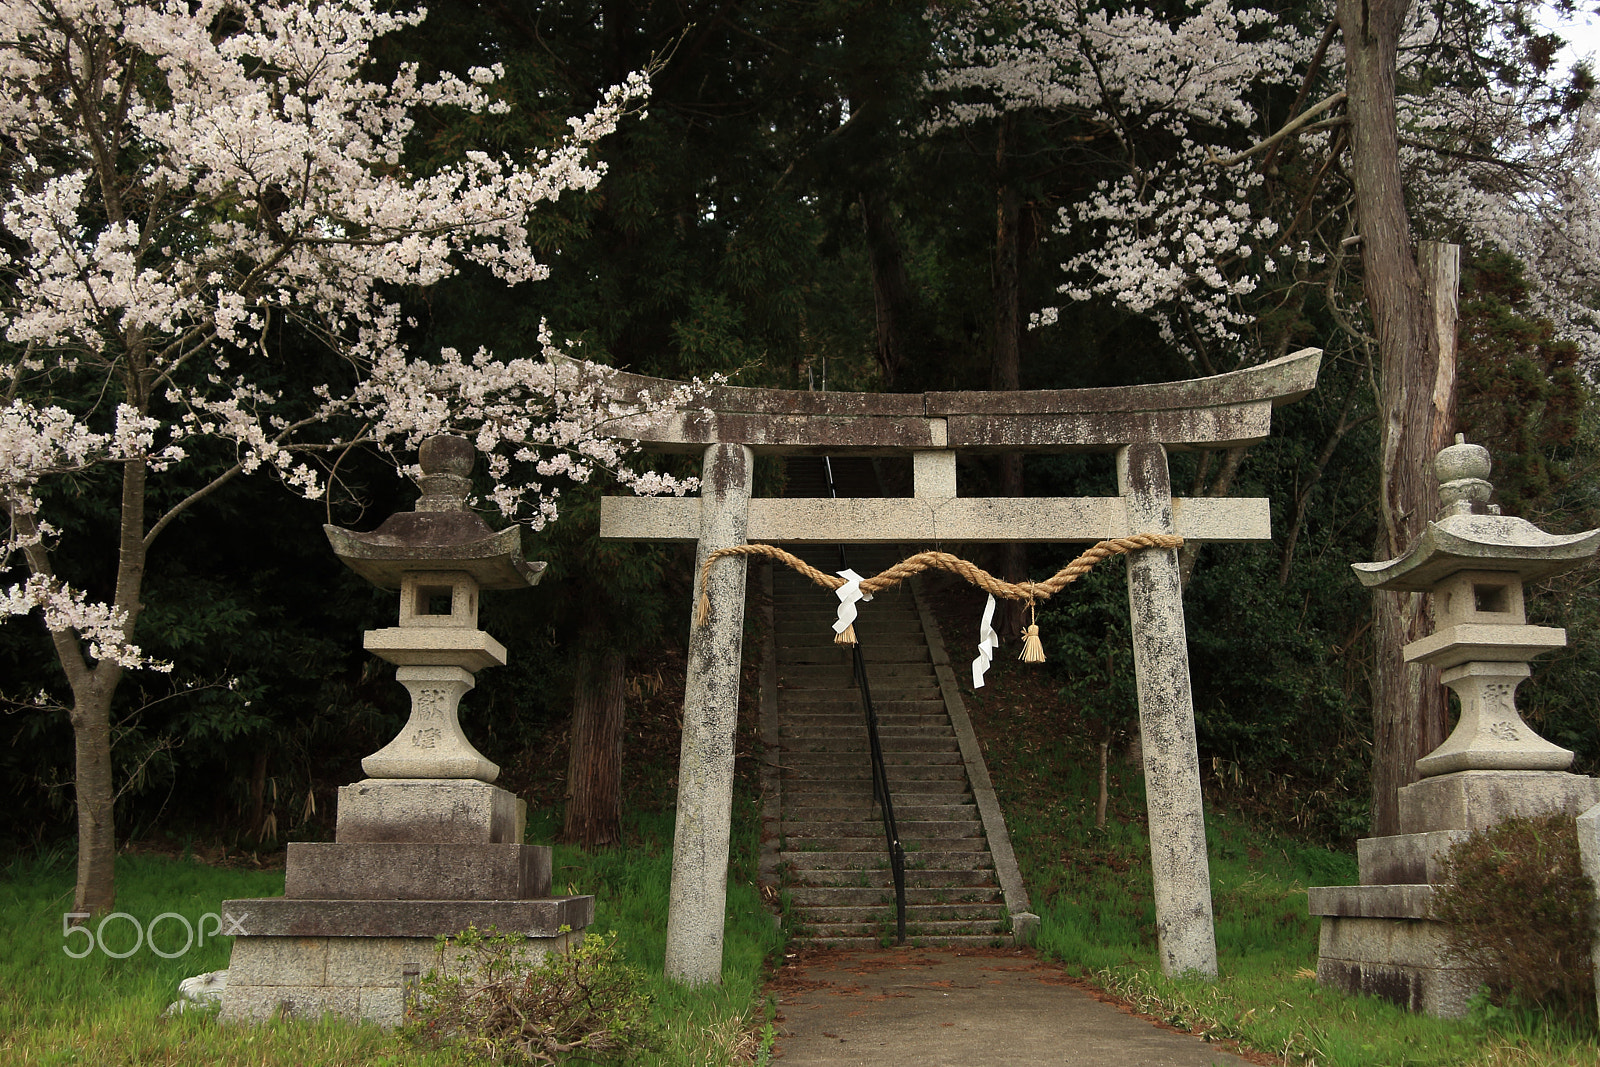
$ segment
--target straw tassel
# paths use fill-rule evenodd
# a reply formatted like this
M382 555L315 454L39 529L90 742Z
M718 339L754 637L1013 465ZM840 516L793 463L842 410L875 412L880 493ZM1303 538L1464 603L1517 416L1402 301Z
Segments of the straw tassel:
M833 643L846 646L852 646L858 644L857 639L852 623L841 632L837 633Z
M709 620L710 610L710 602L709 595L703 590L698 602L696 614L696 623L697 627L702 627L706 625Z
M1030 624L1026 630L1023 651L1019 657L1023 662L1032 663L1041 663L1046 661L1039 634L1039 628L1037 624Z

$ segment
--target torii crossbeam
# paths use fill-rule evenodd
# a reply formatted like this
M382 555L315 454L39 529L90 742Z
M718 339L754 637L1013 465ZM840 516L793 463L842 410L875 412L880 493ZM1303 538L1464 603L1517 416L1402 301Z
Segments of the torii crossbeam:
M706 583L712 609L707 626L693 622L702 565L712 550L742 543L1084 542L1144 533L1176 533L1193 542L1270 541L1268 499L1172 498L1167 450L1224 449L1259 442L1269 435L1272 409L1305 395L1315 384L1322 352L1309 348L1256 367L1184 382L1103 389L903 394L826 393L723 387L691 408L627 420L615 432L658 452L703 451L702 495L697 499L607 497L602 500L601 535L604 539L697 542L696 589L693 597L666 960L667 974L692 985L720 981L746 563L741 557L718 562ZM1129 556L1128 585L1145 772L1159 953L1164 973L1216 975L1216 953L1177 551L1145 550ZM1104 498L973 498L956 496L957 453L1057 452L1115 451L1119 496ZM773 500L750 498L754 454L912 455L915 495L899 499ZM620 374L617 385L662 396L677 384Z

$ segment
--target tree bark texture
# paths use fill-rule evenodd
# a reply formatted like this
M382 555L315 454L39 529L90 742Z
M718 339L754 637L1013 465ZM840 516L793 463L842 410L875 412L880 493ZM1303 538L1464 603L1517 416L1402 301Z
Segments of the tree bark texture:
M1453 351L1442 352L1424 281L1412 249L1399 166L1395 81L1398 42L1410 0L1338 0L1337 14L1345 42L1352 174L1361 237L1364 289L1380 360L1378 410L1382 421L1381 520L1374 558L1388 560L1402 553L1423 530L1438 506L1431 459L1448 441L1453 418ZM1448 703L1435 671L1404 664L1401 648L1431 631L1431 605L1423 594L1380 592L1374 598L1374 659L1372 675L1374 742L1372 835L1398 834L1398 789L1416 780L1414 761L1443 741Z
M90 670L82 684L73 684L74 706L71 714L75 746L75 793L79 839L74 911L100 915L115 910L114 860L115 856L114 787L113 779L110 708L120 670Z
M256 752L253 762L250 785L251 806L247 822L247 832L258 841L262 838L265 819L265 796L269 753L265 747Z
M909 361L907 339L912 303L911 288L905 267L903 254L887 199L880 189L860 194L860 201L874 295L877 349L876 353L885 391L892 391Z
M568 771L568 795L562 839L589 850L620 843L622 747L623 743L625 655L615 648L590 647L579 655L573 698L573 714Z
M1009 114L1001 119L996 152L997 191L995 256L993 278L994 336L990 381L991 390L1016 390L1020 388L1021 298L1020 290L1022 199L1011 171L1011 145L1014 119ZM999 494L1008 497L1024 496L1023 455L1014 453L1001 455L998 460ZM995 632L1005 637L1018 636L1028 623L1024 601L1000 600L994 621ZM1013 583L1027 580L1027 551L1025 543L1011 542L999 546L1001 577Z

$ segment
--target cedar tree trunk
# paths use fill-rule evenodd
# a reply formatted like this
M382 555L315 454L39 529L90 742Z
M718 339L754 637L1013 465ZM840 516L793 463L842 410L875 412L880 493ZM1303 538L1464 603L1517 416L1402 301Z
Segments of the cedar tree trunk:
M905 268L903 255L887 200L882 191L876 189L859 195L873 287L877 345L876 352L885 391L892 391L909 361L907 342L911 303L911 288Z
M1379 414L1382 420L1381 523L1374 558L1393 559L1410 545L1437 511L1437 495L1430 461L1447 442L1453 414L1453 352L1443 361L1425 288L1411 244L1399 167L1395 80L1398 41L1410 0L1338 0L1337 15L1345 42L1352 177L1360 226L1364 289L1380 356ZM1448 704L1436 670L1404 664L1401 647L1431 631L1431 603L1421 594L1379 592L1374 599L1373 715L1374 719L1373 836L1398 834L1398 789L1415 780L1415 760L1442 742Z
M624 713L624 679L625 657L620 651L586 639L584 651L579 654L573 698L573 715L568 772L568 795L562 839L590 850L621 842L621 777Z

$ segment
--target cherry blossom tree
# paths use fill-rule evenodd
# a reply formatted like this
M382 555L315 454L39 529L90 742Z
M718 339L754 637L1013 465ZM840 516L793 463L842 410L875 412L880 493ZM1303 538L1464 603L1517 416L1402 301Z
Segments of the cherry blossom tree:
M1210 0L1172 21L1140 8L1121 10L1067 0L1017 0L1011 4L964 7L941 27L941 65L929 78L937 125L976 123L1021 110L1040 111L1069 123L1069 136L1090 145L1090 194L1059 208L1056 232L1086 249L1063 262L1060 294L1071 300L1106 299L1157 322L1165 339L1194 352L1220 340L1231 342L1251 319L1239 300L1255 289L1266 246L1279 230L1279 220L1255 209L1262 177L1209 166L1218 146L1238 140L1262 119L1251 100L1293 83L1305 38L1271 12ZM1034 326L1054 324L1061 309L1051 306L1033 312Z
M413 64L377 76L373 40L422 21L425 12L390 13L370 0L0 0L0 484L6 520L0 567L15 577L0 589L0 618L35 614L47 628L71 693L80 851L75 911L110 910L114 835L110 708L126 670L159 668L134 644L148 556L173 522L242 474L268 473L310 497L324 492L329 458L362 443L400 454L437 431L466 432L487 456L495 509L536 529L557 516L560 479L582 481L604 468L642 492L684 491L690 485L629 469L627 446L604 435L608 422L687 397L614 396L605 369L571 357L545 332L541 358L501 360L486 352L411 353L399 297L475 263L511 286L545 276L529 240L530 214L565 193L592 190L604 172L589 150L649 96L648 76L635 73L569 125L565 139L520 162L478 149L424 174L407 169L405 147L423 108L485 114L503 110L494 66L425 80ZM77 588L65 580L49 504L52 484L95 476L118 488L110 588ZM313 368L287 365L286 336L330 354L323 380L302 390L284 387Z
M1308 34L1277 13L1216 0L1157 13L1135 5L1122 10L1070 0L1012 0L1006 4L941 7L929 12L940 24L938 64L928 79L935 126L973 124L1031 108L1055 116L1074 139L1091 144L1101 175L1090 194L1059 207L1055 236L1078 250L1061 262L1059 293L1067 302L1107 301L1156 323L1166 339L1201 364L1252 359L1258 313L1289 287L1324 287L1360 242L1358 177L1346 166L1357 121L1347 90L1346 51L1333 10L1322 12ZM1600 129L1586 69L1562 83L1551 68L1557 41L1526 23L1519 8L1496 4L1421 6L1397 0L1389 36L1389 121L1398 186L1410 208L1408 230L1457 237L1515 255L1526 264L1537 308L1600 360L1596 304L1600 209L1595 183ZM1059 305L1034 310L1033 326L1052 325L1063 313ZM1352 328L1366 328L1358 308Z
M971 123L1029 107L1071 122L1074 135L1099 146L1106 173L1090 196L1062 205L1055 233L1078 250L1063 262L1059 294L1068 301L1105 301L1156 323L1163 337L1206 371L1277 354L1256 325L1316 295L1372 370L1382 434L1379 558L1396 556L1418 535L1434 504L1425 465L1453 428L1453 358L1440 347L1414 244L1431 235L1513 255L1525 264L1533 306L1582 347L1590 367L1600 360L1600 123L1590 71L1579 66L1564 80L1551 68L1560 42L1531 24L1522 4L1457 2L1421 6L1408 0L1339 0L1330 10L1308 12L1310 33L1274 21L1277 15L1215 1L1158 12L1092 6L1072 0L1013 0L943 9L941 66L929 79L943 123ZM1414 778L1413 761L1443 739L1443 690L1402 662L1400 648L1429 627L1423 598L1379 596L1374 613L1374 833L1396 833L1396 789ZM1037 327L1056 322L1063 309L1047 306L1033 315Z

